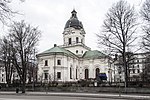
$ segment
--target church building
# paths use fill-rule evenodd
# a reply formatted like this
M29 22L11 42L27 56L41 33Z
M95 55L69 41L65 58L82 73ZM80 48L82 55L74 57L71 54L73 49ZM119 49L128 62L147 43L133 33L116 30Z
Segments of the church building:
M43 82L48 81L48 82L52 81L65 82L73 82L77 81L81 79L95 79L101 73L105 74L107 78L106 80L108 81L113 80L113 74L112 70L109 66L109 61L108 56L101 52L97 50L91 50L91 48L85 45L85 37L86 33L83 27L82 22L78 20L77 15L77 13L74 9L71 13L71 16L69 20L67 21L62 35L63 35L63 45L58 45L54 44L54 47L50 48L50 49L38 54L37 56L38 62L38 80Z

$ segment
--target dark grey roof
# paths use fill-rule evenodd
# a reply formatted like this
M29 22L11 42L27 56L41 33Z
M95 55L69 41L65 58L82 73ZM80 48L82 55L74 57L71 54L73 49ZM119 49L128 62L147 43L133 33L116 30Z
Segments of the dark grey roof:
M82 22L79 21L77 17L77 12L74 10L71 12L72 14L71 18L67 21L64 29L71 27L75 28L76 29L82 29L83 27Z

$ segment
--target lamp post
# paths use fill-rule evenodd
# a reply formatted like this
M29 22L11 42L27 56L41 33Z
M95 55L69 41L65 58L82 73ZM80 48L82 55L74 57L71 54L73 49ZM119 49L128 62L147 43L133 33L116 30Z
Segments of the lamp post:
M36 57L35 52L35 48L33 51L34 58L32 63L30 64L33 64L32 69L33 73L32 71L33 82L32 86L33 84L33 92L35 88L35 78L37 77L34 75L38 73L35 73L36 69L36 63L35 59L36 61L35 55Z

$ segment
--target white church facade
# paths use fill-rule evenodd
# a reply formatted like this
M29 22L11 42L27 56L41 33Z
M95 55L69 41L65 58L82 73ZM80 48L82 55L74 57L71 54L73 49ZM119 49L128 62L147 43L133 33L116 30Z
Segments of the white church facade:
M70 18L67 22L64 29L63 36L63 45L57 46L56 44L50 49L38 54L37 56L38 62L38 80L43 82L46 81L70 82L77 81L81 79L95 79L95 78L102 73L108 78L105 80L109 81L111 80L112 82L114 75L113 70L114 69L109 66L109 57L103 53L97 50L92 50L87 46L85 44L85 38L86 32L85 32L82 24L81 21L79 21L77 17L77 13L74 9L71 13L72 14Z

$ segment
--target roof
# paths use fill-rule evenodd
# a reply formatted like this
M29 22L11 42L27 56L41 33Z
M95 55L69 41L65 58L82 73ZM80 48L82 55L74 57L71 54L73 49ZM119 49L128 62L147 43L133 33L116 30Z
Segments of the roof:
M54 47L43 52L37 55L50 54L59 53L57 54L62 53L69 56L76 56L74 53L70 52L70 51L58 46L54 46Z
M88 59L98 59L107 57L105 54L97 50L89 50L91 51L86 51L83 56L83 58Z
M82 29L83 27L82 22L79 21L76 14L78 13L74 10L71 12L72 14L71 18L67 21L64 29L71 27L75 28L76 29Z

